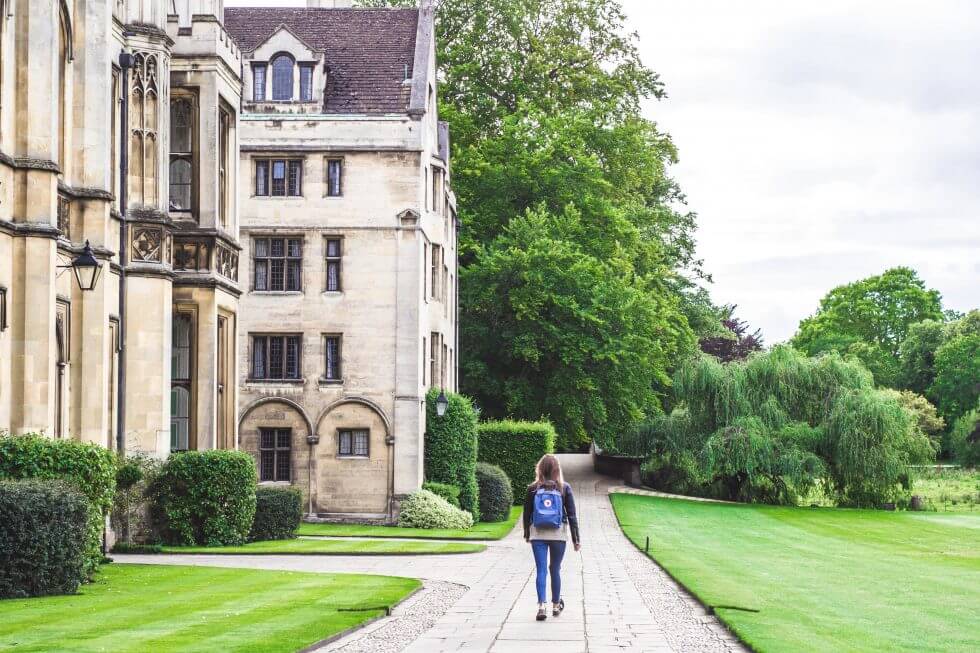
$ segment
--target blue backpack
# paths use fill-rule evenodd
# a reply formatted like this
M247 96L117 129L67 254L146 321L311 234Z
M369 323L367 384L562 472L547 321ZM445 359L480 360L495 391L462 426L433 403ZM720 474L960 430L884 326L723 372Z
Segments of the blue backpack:
M532 523L536 528L545 529L556 529L561 528L564 519L563 504L563 493L557 489L551 489L539 488L535 493L532 517Z

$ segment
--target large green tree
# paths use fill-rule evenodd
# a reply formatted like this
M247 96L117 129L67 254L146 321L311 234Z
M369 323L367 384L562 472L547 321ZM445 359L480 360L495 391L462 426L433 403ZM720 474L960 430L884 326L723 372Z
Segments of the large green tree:
M664 96L658 76L640 62L635 35L626 31L624 14L617 0L442 0L437 11L440 117L450 122L453 180L463 227L460 281L462 387L490 417L550 418L558 428L561 448L578 448L591 437L610 445L607 435L657 411L669 390L671 370L683 353L693 351L696 342L687 318L700 330L718 331L713 308L694 282L704 276L694 255L694 214L681 210L685 198L667 171L678 155L670 138L640 114L643 101ZM371 2L390 5L414 2Z
M875 276L834 288L822 299L817 313L803 320L792 342L795 347L810 355L834 351L855 356L870 369L879 385L894 386L899 384L901 373L898 356L900 347L908 335L912 325L923 320L943 320L941 297L938 291L927 288L914 270L904 267L897 267Z

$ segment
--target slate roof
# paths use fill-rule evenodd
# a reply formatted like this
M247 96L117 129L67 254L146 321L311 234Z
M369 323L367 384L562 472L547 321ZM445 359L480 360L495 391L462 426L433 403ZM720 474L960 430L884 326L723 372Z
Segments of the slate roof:
M407 64L409 78L413 73L413 67L418 14L418 9L348 9L228 7L224 12L225 27L244 53L251 52L263 43L283 25L312 48L325 52L329 83L323 110L328 113L404 113L407 109L408 95L402 89Z

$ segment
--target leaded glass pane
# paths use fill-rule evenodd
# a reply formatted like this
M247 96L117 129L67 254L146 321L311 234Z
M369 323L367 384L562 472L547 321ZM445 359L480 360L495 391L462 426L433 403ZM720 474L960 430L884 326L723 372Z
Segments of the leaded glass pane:
M267 450L261 452L261 463L260 480L265 481L274 481L275 461L275 450Z
M281 259L274 259L270 261L271 269L270 290L279 291L284 290L284 265L285 261Z
M266 66L264 65L253 65L253 101L261 101L265 99L266 73Z
M272 79L273 77L272 99L278 101L291 100L293 91L293 60L289 57L285 55L281 55L272 60Z
M286 288L287 291L301 291L301 265L299 261L288 261L288 274Z
M268 161L256 161L256 196L266 196L269 194L268 183Z
M289 176L288 195L293 196L297 196L301 195L302 161L289 161Z
M283 378L283 342L281 338L269 338L269 378L275 379L279 379Z
M266 378L266 367L265 363L266 357L266 338L262 337L253 338L253 354L252 377L259 379Z
M312 101L312 87L313 67L309 65L302 65L300 68L300 99L303 101Z
M286 193L286 161L272 161L272 177L271 188L273 196L284 196Z

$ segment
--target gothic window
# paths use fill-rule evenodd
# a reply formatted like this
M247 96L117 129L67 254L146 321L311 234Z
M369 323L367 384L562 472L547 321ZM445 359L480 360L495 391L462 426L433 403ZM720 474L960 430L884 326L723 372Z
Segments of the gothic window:
M193 318L191 314L186 312L174 312L172 324L171 377L171 450L176 451L188 450L190 444L191 401L192 395Z
M289 55L281 54L274 58L271 63L272 71L272 99L278 101L285 101L292 100L293 96L293 87L294 61Z
M218 204L219 222L222 227L226 227L228 223L230 184L228 170L230 165L229 158L229 144L232 119L231 114L223 105L219 110L219 142L218 163L219 189Z
M132 88L129 111L130 154L129 161L129 198L133 205L154 206L157 201L157 181L159 176L157 166L158 128L158 60L156 55L145 53L137 53L134 57L134 65L132 71Z
M194 152L196 109L193 98L186 96L176 96L170 103L170 165L169 210L174 213L191 214L195 195Z

